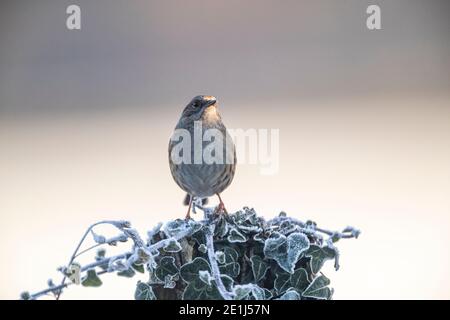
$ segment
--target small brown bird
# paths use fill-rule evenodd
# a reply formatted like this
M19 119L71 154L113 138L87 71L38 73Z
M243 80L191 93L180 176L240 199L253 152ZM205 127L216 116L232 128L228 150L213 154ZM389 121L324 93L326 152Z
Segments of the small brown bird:
M224 125L217 108L217 99L212 96L200 95L193 98L184 109L169 143L169 163L171 172L175 181L189 196L189 206L185 219L190 219L191 206L194 198L204 199L216 194L220 201L217 211L227 213L220 195L231 183L235 174L236 162L235 146ZM176 146L183 142L185 148L180 153L180 146ZM178 138L183 135L183 141ZM180 162L179 157L184 160Z

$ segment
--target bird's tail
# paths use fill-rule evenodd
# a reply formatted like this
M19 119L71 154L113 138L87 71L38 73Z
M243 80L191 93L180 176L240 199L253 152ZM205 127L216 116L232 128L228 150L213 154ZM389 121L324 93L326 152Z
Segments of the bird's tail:
M183 204L186 206L188 206L190 202L191 198L192 197L188 194L186 194L185 199L184 197ZM208 202L208 198L202 198L202 205L206 205Z

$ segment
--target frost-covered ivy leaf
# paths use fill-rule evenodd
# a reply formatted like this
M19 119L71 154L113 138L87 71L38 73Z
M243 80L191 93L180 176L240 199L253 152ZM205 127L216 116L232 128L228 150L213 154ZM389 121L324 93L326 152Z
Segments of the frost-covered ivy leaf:
M96 260L98 261L104 258L105 258L106 253L106 249L102 248L101 248L96 251Z
M106 243L106 237L105 237L101 235L96 234L92 229L91 232L91 233L95 242L98 244L102 244Z
M218 263L220 264L224 264L226 261L225 255L223 251L217 251L215 252L215 256L216 258Z
M201 244L198 248L199 251L203 253L206 253L207 252L207 248L205 244Z
M135 296L135 300L155 300L157 299L155 294L154 293L152 288L149 284L144 282L138 281L136 288L134 298Z
M95 270L96 269L89 269L87 272L87 274L83 280L82 281L82 285L88 287L98 287L102 285L102 281L101 280L98 276Z
M234 228L230 228L229 235L227 236L227 240L231 243L239 243L246 242L247 240L247 239L244 234L243 235L240 231L233 227Z
M240 271L240 265L238 261L239 256L238 252L234 249L230 247L224 247L221 249L223 252L225 257L225 262L219 266L219 268L220 272L225 274L233 278L237 277L239 275Z
M263 279L266 273L269 268L269 264L261 259L261 257L255 255L250 258L252 270L254 276L255 282L259 282L262 278Z
M202 281L197 277L186 286L183 293L183 300L224 300L220 293L214 281L211 281L211 285L208 285ZM224 284L226 288L230 286L230 282L232 285L232 279L224 277L221 277Z
M205 284L210 285L211 285L211 280L213 280L213 279L209 271L205 270L200 270L199 272L199 276L200 280L204 282Z
M136 272L131 268L128 269L123 271L118 272L117 275L119 276L126 277L130 278L134 276Z
M182 250L182 248L180 244L177 240L172 238L173 239L169 239L169 240L165 246L163 248L164 251L168 253L174 253L178 252Z
M277 300L300 300L301 298L299 294L299 293L294 290L289 290L283 294L280 298L276 299Z
M168 288L171 289L175 288L176 284L176 282L174 280L175 276L168 275L165 277L164 284L164 288Z
M313 298L325 300L330 299L332 293L329 287L327 286L330 284L330 280L326 277L323 275L319 275L321 276L316 277L311 283L305 290L302 294L302 296L310 298Z
M234 295L235 293L234 299L237 300L242 300L248 298L249 294L251 293L253 288L253 284L245 284L243 285L238 285L234 286Z
M191 227L186 223L186 221L182 219L177 219L166 223L166 224L163 229L164 232L169 238L174 237L178 235L182 232L187 231L185 230Z
M308 279L308 275L306 270L304 268L300 268L296 270L295 270L293 274L290 277L290 283L293 288L300 292L302 292L307 288L310 283Z
M265 238L263 233L261 232L262 233L258 233L253 236L253 240L254 240L261 243L265 243Z
M135 263L133 263L132 266L132 268L136 271L140 273L145 273L145 270L144 265L140 264L139 265Z
M274 287L278 295L281 294L291 287L290 278L291 277L290 274L284 272L280 272L276 274L276 278L274 282Z
M196 240L195 241L199 246L203 244L206 244L206 241L205 232L203 228L201 228L201 229L191 235L192 239Z
M263 299L267 300L271 299L273 296L272 292L269 290L265 288L263 288L265 296L265 298Z
M318 273L323 266L326 260L330 260L335 258L335 251L333 248L327 247L321 247L317 245L311 245L307 252L306 251L305 256L310 257L311 257L310 263L312 271L314 274Z
M218 220L215 227L214 235L219 238L224 238L228 232L229 230L229 225L227 221L226 220L224 215L221 215Z
M225 262L229 263L232 262L237 262L239 257L239 256L238 252L234 249L230 247L225 247L221 250L224 252L225 256Z
M157 268L156 267L155 273L156 277L161 281L165 281L164 280L167 275L171 275L172 276L178 273L178 269L176 265L175 266L175 261L174 257L168 256L164 256L166 257L162 257Z
M226 263L219 266L219 268L220 272L234 278L238 276L240 272L240 267L239 263L235 262L229 262L231 263Z
M253 297L257 300L265 300L266 295L265 290L257 285L253 285L252 292Z
M189 282L193 281L198 278L200 269L201 270L210 272L211 270L209 263L205 259L200 257L196 257L192 262L187 263L180 268L180 274L183 280L187 282Z
M265 242L264 249L264 253L266 258L273 259L277 262L279 266L289 273L293 273L295 265L302 253L306 251L309 247L309 240L306 235L296 232L291 234L287 237L284 235L277 232L273 232L269 238Z

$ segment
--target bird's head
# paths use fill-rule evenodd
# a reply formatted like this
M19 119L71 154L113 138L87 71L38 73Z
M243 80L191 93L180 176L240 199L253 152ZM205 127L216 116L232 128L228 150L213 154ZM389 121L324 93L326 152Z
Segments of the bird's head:
M194 97L184 109L182 114L182 118L192 121L196 121L201 119L207 121L215 121L221 119L217 110L217 99L213 96L203 95L199 95Z

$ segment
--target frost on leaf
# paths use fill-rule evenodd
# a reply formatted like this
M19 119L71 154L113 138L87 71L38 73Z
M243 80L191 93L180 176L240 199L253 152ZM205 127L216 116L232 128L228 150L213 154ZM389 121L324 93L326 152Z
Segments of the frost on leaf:
M172 238L171 238L163 248L164 251L170 253L174 253L178 252L182 250L182 248L179 242L176 240Z
M156 297L151 286L149 284L139 281L137 284L135 292L135 300L156 300Z
M135 298L139 300L170 299L186 299L197 300L210 299L267 300L271 299L288 300L297 300L301 299L318 300L331 299L333 291L329 286L331 282L320 272L326 260L334 259L337 267L340 253L334 243L341 239L356 237L360 234L356 228L346 227L342 232L325 230L312 221L302 222L283 213L268 221L257 215L254 209L245 208L229 215L216 214L206 207L203 220L196 221L179 219L160 224L147 233L148 238L144 242L137 231L127 223L105 221L119 228L122 233L112 238L107 238L90 231L97 248L101 247L93 258L94 262L78 267L79 271L77 280L84 286L97 287L103 283L98 275L113 272L125 277L133 277L138 272L148 276L148 281L136 283ZM107 255L104 246L115 244L128 239L133 245L117 255ZM34 299L47 292L57 293L50 282L48 289L34 294L25 295L21 298ZM60 269L64 277L70 277L70 269L78 265L73 261ZM66 285L73 284L67 281Z
M334 249L333 249L329 247L321 247L317 245L311 245L311 246L306 253L305 256L309 257L312 259L310 261L311 269L315 274L318 273L323 266L326 260L334 259L336 254Z
M330 284L330 280L326 277L322 275L314 279L311 283L305 290L302 295L303 297L314 298L323 300L330 299L332 295L332 291L331 290L328 286Z
M299 294L294 290L290 290L286 292L279 298L276 300L300 300L301 298Z
M251 261L251 265L254 278L256 283L263 279L265 277L266 273L269 268L269 265L258 256L252 256L250 260Z
M98 287L102 285L102 281L101 280L94 269L91 269L87 271L87 275L86 276L82 281L82 285L88 287Z
M210 272L211 270L210 265L209 265L208 261L203 258L199 257L198 257L193 260L193 261L182 266L180 270L180 274L182 279L187 282L191 282L197 279L199 275L199 271L206 271Z
M275 231L265 242L264 249L264 253L267 258L275 260L281 268L290 273L293 273L295 265L302 253L306 251L309 247L309 241L308 237L301 233L297 232L293 233L286 237L286 236Z
M155 270L155 274L157 278L161 281L165 281L165 277L168 275L172 276L178 273L178 269L175 263L175 259L170 256L166 256L162 258L161 259L158 266Z

